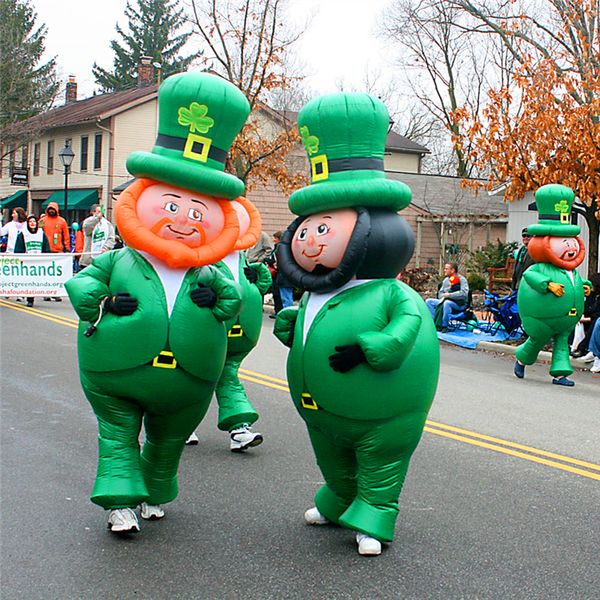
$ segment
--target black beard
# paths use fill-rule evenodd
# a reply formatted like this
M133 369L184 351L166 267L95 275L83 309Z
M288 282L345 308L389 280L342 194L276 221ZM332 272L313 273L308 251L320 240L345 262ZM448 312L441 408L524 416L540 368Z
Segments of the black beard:
M56 211L48 211L48 215L51 217L53 217L57 216L57 215Z
M319 264L317 264L311 273L315 275L325 275L333 271L335 269L328 268L323 265Z

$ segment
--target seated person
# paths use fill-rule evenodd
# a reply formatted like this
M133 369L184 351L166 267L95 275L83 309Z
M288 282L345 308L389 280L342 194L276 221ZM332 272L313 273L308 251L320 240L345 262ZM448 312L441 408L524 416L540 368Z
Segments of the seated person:
M466 278L458 273L458 265L455 263L446 263L444 266L444 273L445 277L438 291L437 298L432 298L426 299L426 303L434 319L438 305L442 304L442 315L440 331L446 332L452 315L460 313L466 308L468 301L469 287Z

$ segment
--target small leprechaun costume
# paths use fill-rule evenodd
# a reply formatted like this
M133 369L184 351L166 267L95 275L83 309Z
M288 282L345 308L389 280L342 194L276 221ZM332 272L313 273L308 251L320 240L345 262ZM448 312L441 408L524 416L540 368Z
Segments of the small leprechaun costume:
M528 227L528 233L534 236L527 250L536 262L524 272L518 291L518 310L528 339L516 349L516 357L519 362L515 365L515 375L523 377L524 369L519 365L532 365L543 347L552 340L552 361L549 373L555 377L554 383L573 385L566 377L573 372L570 362L568 337L583 314L585 286L591 285L587 280L583 280L575 268L582 262L585 252L582 241L577 236L580 232L580 227L571 223L571 209L574 197L573 191L564 185L550 184L538 189L535 195L536 204L539 215L538 223ZM557 238L565 244L572 243L579 251L571 257L559 257L551 248L552 238Z
M408 262L415 244L411 230L397 212L409 204L412 192L403 182L387 180L382 167L389 120L387 110L380 101L365 94L336 94L314 99L301 110L297 123L311 164L311 184L291 194L289 208L300 216L286 231L278 247L278 265L288 280L307 290L297 308L287 308L278 313L274 334L290 348L287 371L293 402L307 426L313 450L326 483L315 496L316 509L323 518L381 541L392 541L398 510L398 499L413 451L417 447L437 385L439 366L439 348L433 321L423 301L416 292L394 277ZM356 224L338 267L305 271L295 260L291 246L306 238L306 225L317 214L325 216L317 232L335 228L336 210L350 208L356 211Z
M235 318L241 307L240 288L212 265L233 250L238 237L238 220L230 201L238 197L245 187L239 179L223 171L227 151L249 114L249 105L239 90L219 77L201 73L184 73L167 78L159 89L159 132L152 152L134 152L127 160L127 168L138 179L121 194L115 208L116 223L128 248L103 254L65 285L80 320L78 350L82 387L99 421L99 461L92 501L107 509L126 509L144 501L153 506L173 500L177 495L177 467L186 439L205 415L225 361L227 342L226 322ZM206 208L223 221L220 230L214 225L210 243L204 241L209 224L203 217ZM155 207L143 217L158 220L152 228L140 216L141 205ZM146 439L141 454L138 439L143 420ZM192 234L202 240L191 245L183 242ZM93 322L98 329L89 336L88 325Z

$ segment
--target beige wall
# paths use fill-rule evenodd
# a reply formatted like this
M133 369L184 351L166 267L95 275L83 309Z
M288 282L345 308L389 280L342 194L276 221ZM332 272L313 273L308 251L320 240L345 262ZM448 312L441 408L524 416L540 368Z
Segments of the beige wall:
M420 155L414 154L403 153L399 151L394 151L392 152L386 151L384 158L384 167L386 171L393 171L409 173L420 173Z

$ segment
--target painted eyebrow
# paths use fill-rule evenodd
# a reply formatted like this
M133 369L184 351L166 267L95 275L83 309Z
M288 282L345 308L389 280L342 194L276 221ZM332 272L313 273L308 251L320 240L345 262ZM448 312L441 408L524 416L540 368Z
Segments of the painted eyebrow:
M169 196L174 197L180 199L181 197L182 196L172 193L166 193L161 196L165 197Z
M332 219L332 217L330 216L323 216L322 219Z
M203 202L202 201L191 198L190 199L191 201L197 203L201 204L203 206L207 209L208 209L208 206Z

